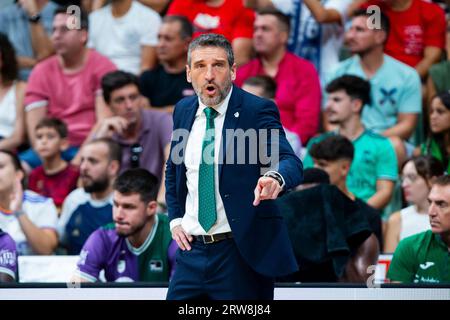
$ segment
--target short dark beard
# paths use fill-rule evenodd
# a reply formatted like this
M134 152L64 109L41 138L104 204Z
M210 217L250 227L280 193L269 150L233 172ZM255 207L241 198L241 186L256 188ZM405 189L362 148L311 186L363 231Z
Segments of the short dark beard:
M105 176L93 182L89 185L83 186L85 192L90 193L103 192L107 190L110 184L110 180L109 177Z

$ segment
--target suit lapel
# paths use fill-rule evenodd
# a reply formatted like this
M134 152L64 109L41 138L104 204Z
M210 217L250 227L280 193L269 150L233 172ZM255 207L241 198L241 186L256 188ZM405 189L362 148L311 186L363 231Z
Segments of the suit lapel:
M195 115L199 105L198 103L198 99L195 99L195 100L191 105L186 107L184 111L181 127L181 128L186 129L190 132L192 126L195 119Z
M227 151L231 144L232 140L226 141L226 130L235 130L237 126L239 120L242 100L242 94L240 91L240 89L233 85L233 91L231 96L229 102L226 113L222 131L222 137L220 151L219 159L222 159L219 163L218 171L219 175L219 182L222 174L223 164L225 163Z

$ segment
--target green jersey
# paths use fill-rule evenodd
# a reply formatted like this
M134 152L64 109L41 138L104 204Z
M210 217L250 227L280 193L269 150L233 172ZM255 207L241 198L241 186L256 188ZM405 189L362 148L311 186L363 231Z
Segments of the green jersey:
M126 237L118 235L115 229L114 224L110 224L97 230L89 237L80 254L80 259L77 265L79 276L93 282L97 281L101 270L105 271L105 277L108 282L142 281L151 282L164 282L168 281L172 270L175 264L175 254L177 247L176 242L172 241L169 226L168 217L161 214L155 215L155 223L151 231L142 245L138 248L133 247Z
M392 281L398 281L404 283L450 283L450 254L448 246L444 243L439 235L433 233L429 230L403 239L399 244L395 252L386 277Z

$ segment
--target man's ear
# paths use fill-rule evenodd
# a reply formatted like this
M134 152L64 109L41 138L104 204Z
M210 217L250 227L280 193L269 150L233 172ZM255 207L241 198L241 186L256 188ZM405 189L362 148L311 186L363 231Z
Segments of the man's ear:
M119 174L120 169L120 165L119 161L115 160L111 160L109 164L109 172L110 176L115 177Z
M355 113L361 114L361 111L364 105L361 99L352 99L351 104L352 102L352 111Z
M192 39L191 37L187 37L184 41L185 41L184 46L186 56L187 55L190 43L191 43Z
M150 216L154 215L156 213L158 205L156 201L150 201L147 205L146 212L147 210L147 215Z
M233 82L236 78L236 73L237 67L235 62L232 67L231 65L231 79Z
M377 44L384 44L387 40L388 35L387 34L385 31L381 30L374 30L375 32L375 37Z
M88 39L88 31L85 29L80 30L82 33L81 40L82 38L82 44L83 42L86 46L87 45Z
M341 171L343 175L347 176L350 170L351 164L351 162L352 161L344 159L346 160L341 161Z
M187 82L192 83L191 76L191 71L189 65L186 65L186 74Z

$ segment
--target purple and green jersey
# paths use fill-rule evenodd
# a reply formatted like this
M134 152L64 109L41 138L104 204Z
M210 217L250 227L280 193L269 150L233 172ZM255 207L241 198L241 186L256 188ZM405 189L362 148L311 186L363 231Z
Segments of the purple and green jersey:
M4 232L0 229L0 273L6 274L10 276L14 279L16 279L17 267L17 253L16 244L14 240L8 234Z
M154 282L164 282L168 281L174 270L175 264L175 253L178 247L176 243L172 239L167 216L159 214L155 216L155 224L144 243L138 248L133 247L127 238L119 235L116 233L114 224L110 224L93 232L86 242L81 251L79 260L77 264L77 273L80 277L93 282L98 281L100 272L104 269L105 279L109 282L131 282L135 281Z

